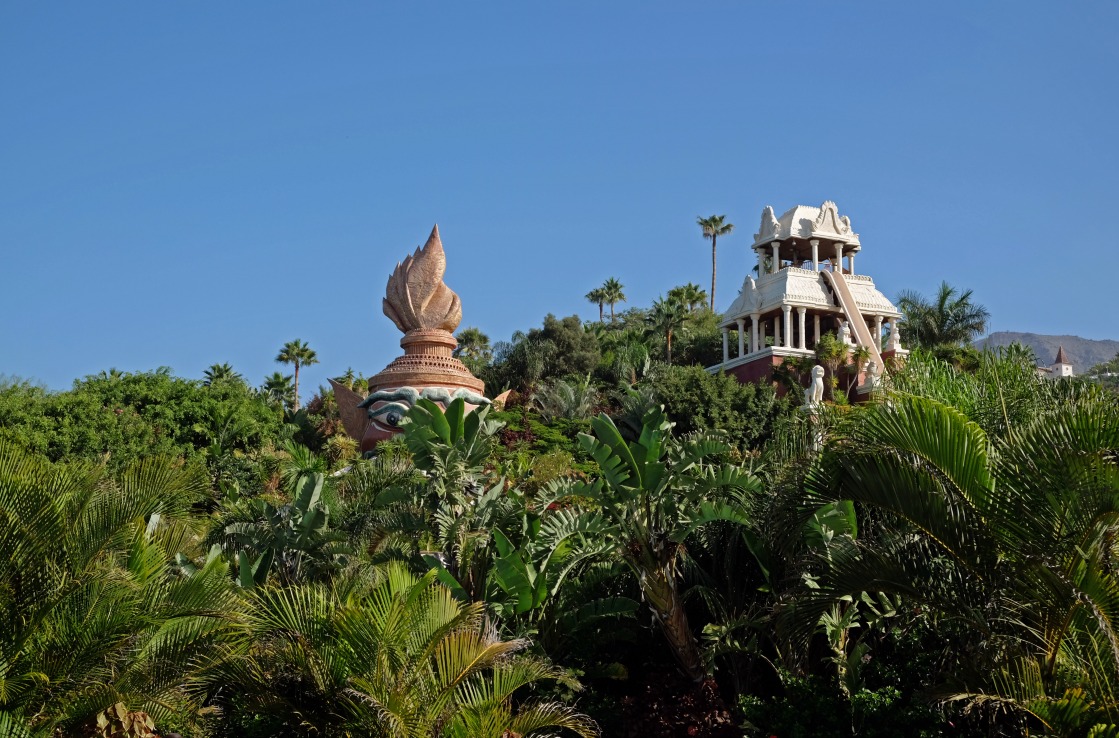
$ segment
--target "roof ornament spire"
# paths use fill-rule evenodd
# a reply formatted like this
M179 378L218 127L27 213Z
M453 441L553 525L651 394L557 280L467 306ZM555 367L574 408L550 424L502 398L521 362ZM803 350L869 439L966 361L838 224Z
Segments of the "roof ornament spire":
M779 228L779 223L776 217L772 206L767 205L763 210L761 221L758 233L754 234L754 239L755 243L764 241L777 236Z
M459 325L462 315L460 299L443 281L447 262L436 224L425 245L399 263L389 278L383 303L384 312L402 332L439 329L453 333Z
M851 231L850 219L846 216L840 217L838 213L837 206L834 202L829 200L824 202L820 207L818 215L814 224L814 232L828 232L840 235L848 235Z

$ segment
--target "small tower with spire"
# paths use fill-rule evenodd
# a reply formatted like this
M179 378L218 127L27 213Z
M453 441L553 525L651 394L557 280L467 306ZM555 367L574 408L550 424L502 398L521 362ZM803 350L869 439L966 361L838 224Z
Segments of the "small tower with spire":
M1060 344L1053 364L1049 371L1050 378L1070 377L1074 376L1073 367L1069 361L1061 345Z

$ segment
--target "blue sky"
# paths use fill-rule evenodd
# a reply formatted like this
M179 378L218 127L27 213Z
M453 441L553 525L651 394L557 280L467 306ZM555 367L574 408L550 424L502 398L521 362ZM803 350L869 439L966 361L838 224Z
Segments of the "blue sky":
M630 305L645 305L680 282L710 282L710 250L694 222L698 214L725 213L738 230L720 242L718 306L727 307L753 261L749 246L762 209L835 200L863 239L857 265L891 298L904 288L931 293L941 280L972 290L993 315L992 329L1117 338L1115 270L1110 262L1119 176L1116 144L1119 4L1111 3L602 3L97 3L8 2L0 6L0 374L32 378L56 389L103 369L144 370L168 364L180 375L198 377L211 363L228 361L255 383L279 367L272 361L281 343L297 337L309 342L323 360L304 375L314 385L351 367L373 374L399 353L397 331L379 307L391 268L439 223L450 262L446 282L463 297L465 320L497 340L539 324L546 313L594 315L583 295L611 275L624 282Z

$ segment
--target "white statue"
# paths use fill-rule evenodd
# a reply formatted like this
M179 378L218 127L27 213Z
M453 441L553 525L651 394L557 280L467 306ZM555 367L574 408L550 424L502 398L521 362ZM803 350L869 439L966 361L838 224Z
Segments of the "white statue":
M879 369L876 361L870 360L867 365L864 386L869 389L873 389L876 387L879 377Z
M838 331L838 340L845 345L850 345L851 341L850 334L850 329L846 321L841 321Z
M822 403L824 388L823 379L825 372L824 368L820 365L815 365L811 371L811 384L805 389L804 398L804 409L811 409Z
M900 338L900 327L897 321L890 322L890 331L888 336L886 349L889 351L897 351L901 349Z

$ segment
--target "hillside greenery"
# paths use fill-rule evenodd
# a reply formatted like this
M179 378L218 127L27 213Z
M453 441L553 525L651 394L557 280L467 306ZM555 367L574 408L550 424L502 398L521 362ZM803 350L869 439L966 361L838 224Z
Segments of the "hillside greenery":
M931 342L890 375L869 403L849 405L842 392L810 416L797 408L804 367L792 367L768 384L744 384L704 369L721 359L721 335L702 289L684 284L649 308L614 309L626 296L613 278L588 295L600 320L547 316L542 325L495 344L477 327L460 331L459 354L505 404L467 413L460 399L445 408L422 399L409 411L403 433L364 459L343 432L334 395L322 387L301 404L293 377L277 372L254 388L229 365L214 364L200 380L177 377L170 370L90 375L60 393L14 379L0 384L0 734L15 736L357 736L506 738L510 736L994 736L1119 737L1119 397L1098 381L1040 379L1029 351L967 352L974 321L951 337L929 322ZM292 341L276 360L304 367L318 359L307 343ZM358 390L365 381L351 371L337 379Z

